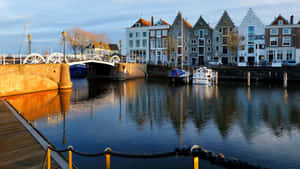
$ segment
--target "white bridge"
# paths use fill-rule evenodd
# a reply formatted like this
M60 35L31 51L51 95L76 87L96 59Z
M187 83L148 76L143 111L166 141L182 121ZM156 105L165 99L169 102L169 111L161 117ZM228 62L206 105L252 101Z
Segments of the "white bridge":
M38 53L33 53L26 56L22 55L0 55L0 64L49 64L64 63L64 57L63 53L53 53L49 55L44 55L44 56ZM108 65L113 66L117 63L120 63L121 59L118 55L108 56L88 55L80 55L68 54L70 55L66 55L66 62L70 65L78 64L95 63L104 64Z

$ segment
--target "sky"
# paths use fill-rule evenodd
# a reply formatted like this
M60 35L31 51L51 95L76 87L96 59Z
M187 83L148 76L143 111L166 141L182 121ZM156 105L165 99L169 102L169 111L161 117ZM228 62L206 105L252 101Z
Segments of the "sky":
M178 11L182 12L183 15L193 26L201 14L212 27L216 25L224 10L227 10L235 25L239 26L243 18L246 14L249 8L252 8L258 17L261 18L262 22L267 25L271 23L275 16L282 15L288 20L291 14L295 16L295 22L300 21L300 0L198 0L25 0L0 0L0 53L13 54L26 53L25 32L25 25L27 25L27 30L32 36L32 52L42 53L47 50L55 52L62 52L62 47L60 43L61 37L61 32L70 30L74 27L79 27L87 31L99 33L108 33L111 43L118 43L119 40L125 40L125 28L129 27L135 23L140 17L149 20L153 15L156 21L161 18L172 24ZM27 19L28 24L25 24Z

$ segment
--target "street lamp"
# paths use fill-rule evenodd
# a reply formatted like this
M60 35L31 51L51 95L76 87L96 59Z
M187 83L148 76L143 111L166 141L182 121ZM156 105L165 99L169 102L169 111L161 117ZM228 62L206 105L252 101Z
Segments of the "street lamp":
M120 57L124 63L124 59L122 55L122 40L119 40L120 49L119 50Z
M31 45L32 35L30 34L28 34L28 54L31 54Z
M66 59L66 55L65 44L66 40L67 32L64 31L60 34L62 34L63 40L63 45L64 59L64 63L67 63Z

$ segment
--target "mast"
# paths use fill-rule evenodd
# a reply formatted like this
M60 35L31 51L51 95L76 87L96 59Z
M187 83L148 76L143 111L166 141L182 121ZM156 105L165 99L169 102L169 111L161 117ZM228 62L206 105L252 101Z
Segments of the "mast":
M181 69L183 69L183 64L184 50L184 46L183 41L184 43L183 36L184 38L183 33L183 24L184 20L182 14L181 17L181 41L182 49L181 64Z
M28 50L28 47L26 45L28 45L27 41L28 39L27 40L28 30L28 17L26 17L26 19L24 27L24 34L22 35L22 39L20 43L19 52L18 50L18 55L21 55L22 50L23 46L23 42L24 44L25 42L25 49Z

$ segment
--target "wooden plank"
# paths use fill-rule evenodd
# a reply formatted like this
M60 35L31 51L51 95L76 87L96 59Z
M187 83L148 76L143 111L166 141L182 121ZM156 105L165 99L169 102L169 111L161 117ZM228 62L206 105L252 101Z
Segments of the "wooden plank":
M17 118L9 108L7 104L0 100L0 168L15 169L41 169L43 160L45 153L43 148L29 132ZM60 168L60 166L52 159L52 168Z

